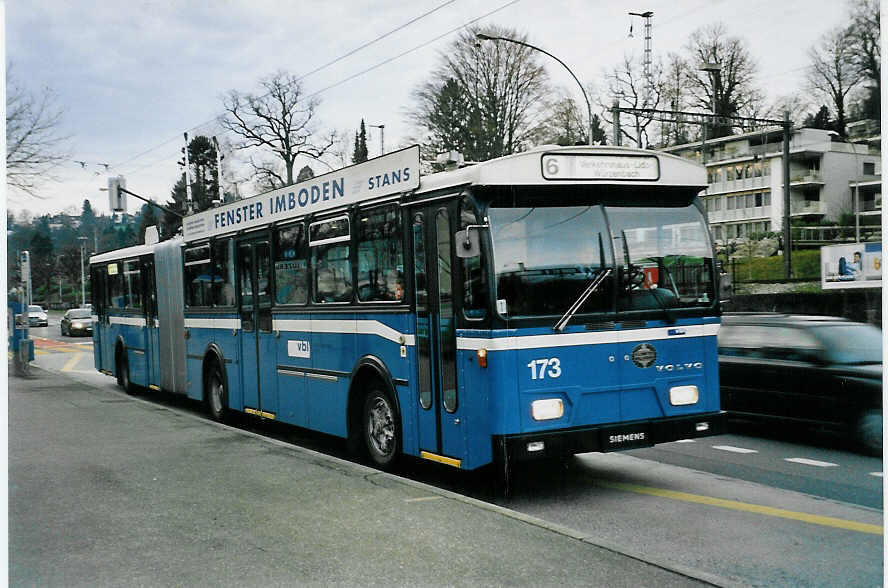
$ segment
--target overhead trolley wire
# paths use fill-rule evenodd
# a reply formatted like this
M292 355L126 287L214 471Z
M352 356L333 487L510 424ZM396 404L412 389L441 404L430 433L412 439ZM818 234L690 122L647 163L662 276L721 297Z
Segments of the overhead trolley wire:
M446 0L446 1L420 15L415 17L403 24L365 43L297 78L297 80L302 80L329 67L334 64L374 44L407 27L455 2L457 0ZM125 165L142 157L168 144L179 140L178 136L175 136L128 159L113 165L115 169ZM188 129L189 132L216 121L216 117Z

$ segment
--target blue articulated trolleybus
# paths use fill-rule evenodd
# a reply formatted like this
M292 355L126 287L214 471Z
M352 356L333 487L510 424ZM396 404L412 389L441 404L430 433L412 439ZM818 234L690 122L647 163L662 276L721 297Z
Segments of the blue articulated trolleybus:
M602 147L545 148L419 177L419 147L412 147L303 182L186 217L181 238L97 255L91 259L97 319L94 333L97 369L116 376L123 387L140 386L177 392L205 402L214 419L235 410L343 437L383 468L405 453L466 469L523 459L634 448L722 432L716 338L720 322L712 241L697 195L707 184L703 168L680 158L650 151Z

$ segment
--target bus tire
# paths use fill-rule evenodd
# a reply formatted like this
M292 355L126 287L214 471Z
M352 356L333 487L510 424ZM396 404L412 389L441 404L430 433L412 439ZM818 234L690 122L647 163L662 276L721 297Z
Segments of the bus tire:
M209 414L213 420L220 422L224 422L227 416L228 408L227 391L224 378L218 365L214 365L209 371L205 381L205 395Z
M401 432L399 418L394 404L389 395L377 386L372 387L365 399L362 420L363 440L370 458L374 465L382 469L389 469L393 467L401 451Z
M128 394L134 394L135 388L130 378L128 363L125 351L121 349L117 355L117 384Z

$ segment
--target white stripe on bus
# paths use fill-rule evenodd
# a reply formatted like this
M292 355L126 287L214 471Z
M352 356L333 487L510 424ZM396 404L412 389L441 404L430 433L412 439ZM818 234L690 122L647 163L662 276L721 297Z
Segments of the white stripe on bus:
M113 316L109 316L109 324L116 324L145 327L146 325L146 320L143 318L131 317Z
M222 329L241 329L241 318L184 318L184 328L199 328Z
M490 351L495 351L558 347L611 343L629 343L639 341L664 340L717 335L720 324L706 324L675 327L660 327L656 328L554 334L493 338L457 337L457 349L474 350L484 348ZM668 334L679 330L680 334Z
M330 320L320 319L274 319L272 329L284 332L303 332L375 335L390 341L410 346L415 345L415 335L402 333L391 327L379 321L373 320L346 320L334 319Z

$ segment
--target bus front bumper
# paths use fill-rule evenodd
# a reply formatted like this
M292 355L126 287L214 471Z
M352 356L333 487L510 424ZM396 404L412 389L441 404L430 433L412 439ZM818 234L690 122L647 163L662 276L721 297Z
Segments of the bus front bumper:
M509 459L517 461L541 458L560 457L589 452L608 452L650 447L656 444L723 434L726 427L725 411L720 411L679 417L663 418L551 431L499 436L494 437L494 455L500 455L504 445Z

